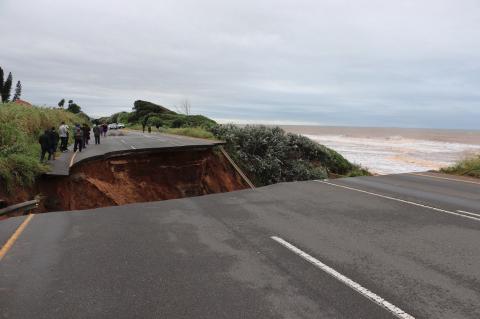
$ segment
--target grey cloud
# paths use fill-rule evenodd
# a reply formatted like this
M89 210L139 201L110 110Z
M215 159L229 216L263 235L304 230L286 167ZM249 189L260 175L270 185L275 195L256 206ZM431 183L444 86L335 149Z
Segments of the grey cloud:
M0 35L1 44L9 43L0 49L0 65L22 80L24 87L24 98L37 104L55 105L62 97L73 98L90 114L99 116L131 108L134 100L141 98L172 106L186 96L192 101L194 111L219 118L246 120L294 121L326 124L478 128L480 97L478 91L480 84L480 3L475 0L447 0L401 1L367 0L276 1L166 0L159 1L89 0L54 1L50 0L2 0L0 4L0 30L10 30Z

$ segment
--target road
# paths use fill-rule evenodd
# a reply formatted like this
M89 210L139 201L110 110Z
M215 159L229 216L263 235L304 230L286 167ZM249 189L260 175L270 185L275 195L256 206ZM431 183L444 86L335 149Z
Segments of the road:
M106 138L101 137L101 145L94 145L93 133L89 145L81 152L73 153L73 146L69 147L69 152L63 153L61 157L54 161L50 162L51 166L51 170L47 175L60 176L68 176L70 167L85 160L108 156L117 153L144 151L179 149L185 149L203 147L211 147L224 144L223 142L219 141L195 138L183 136L155 133L143 133L139 131L127 130L118 130L109 132Z
M0 315L4 318L370 318L480 318L480 214L480 189L480 185L473 180L441 175L423 176L403 174L395 175L279 184L255 189L168 201L143 203L78 212L64 212L35 215L0 262ZM8 219L9 224L0 224L0 231L11 231L24 220Z

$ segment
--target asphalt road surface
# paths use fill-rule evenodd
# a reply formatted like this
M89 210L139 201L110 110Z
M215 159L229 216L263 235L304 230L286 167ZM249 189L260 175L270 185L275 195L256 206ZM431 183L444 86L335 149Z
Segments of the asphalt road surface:
M393 176L367 177L279 184L255 189L176 200L136 204L85 211L34 215L0 263L0 315L4 318L370 318L480 318L480 185L474 181L441 175L425 176L403 174ZM0 224L0 231L13 231L13 224ZM14 218L6 222L20 224Z
M185 149L199 147L211 147L225 143L219 141L195 138L183 136L155 133L143 133L139 131L127 130L115 130L108 132L108 137L101 137L101 145L94 145L93 132L91 135L90 144L81 152L73 153L73 146L70 146L69 152L65 153L55 161L51 161L51 171L47 174L52 175L57 175L68 176L70 167L84 160L96 158L115 153L126 152L161 150L176 149Z

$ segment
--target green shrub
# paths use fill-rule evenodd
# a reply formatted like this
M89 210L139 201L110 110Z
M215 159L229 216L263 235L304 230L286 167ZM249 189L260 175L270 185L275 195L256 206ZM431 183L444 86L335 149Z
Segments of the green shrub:
M441 169L441 173L442 172L450 174L470 176L480 178L480 155L477 155L460 161L453 166Z
M147 101L138 100L134 102L133 112L129 114L129 121L133 122L137 122L141 120L141 118L146 116L149 114L176 114L176 113L160 105L155 104Z
M13 190L18 186L32 186L37 176L47 171L49 166L39 163L40 148L38 141L38 137L46 129L52 127L58 127L62 120L73 127L74 122L83 123L87 120L84 115L77 115L63 110L35 107L12 103L0 104L0 188L9 192Z
M338 153L303 136L295 134L287 133L279 127L251 126L241 127L233 125L218 125L211 129L215 137L226 141L226 150L254 181L256 185L261 186L281 182L296 181L327 178L329 173L343 175L369 175L367 171L349 162Z
M5 157L17 153L21 153L26 151L27 145L27 139L26 134L20 131L17 126L12 123L5 122L0 124L0 157Z
M10 193L16 185L29 186L33 184L34 180L37 175L46 171L47 167L39 162L38 157L39 151L39 147L30 140L26 134L13 124L9 123L0 123L0 187Z
M203 128L208 129L216 125L216 122L206 117L199 115L194 115L172 114L168 114L162 113L164 114L155 114L153 117L155 121L159 122L161 127L168 128L183 128L187 127L198 128Z

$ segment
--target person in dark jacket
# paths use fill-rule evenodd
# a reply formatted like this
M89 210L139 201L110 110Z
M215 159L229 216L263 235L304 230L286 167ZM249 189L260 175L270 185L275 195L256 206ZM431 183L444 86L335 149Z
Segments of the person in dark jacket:
M108 127L109 126L105 123L102 124L103 133L103 137L106 137L107 135Z
M100 144L100 139L101 131L104 129L97 125L94 125L93 130L95 140L95 144Z
M40 162L44 162L46 153L49 152L50 148L50 142L49 131L45 129L44 134L42 134L39 138L39 143L41 147L41 153Z
M82 128L83 132L83 148L86 148L86 145L88 145L90 138L90 128L87 124L83 124Z
M76 124L74 128L74 133L73 131L74 139L74 152L76 152L78 148L80 153L81 152L83 148L83 131L79 124Z
M54 129L56 128L52 127L49 133L49 140L50 138L49 145L50 149L49 150L49 155L48 159L50 160L53 156L53 160L55 160L56 155L56 151L58 146L59 138L60 140L59 133Z

